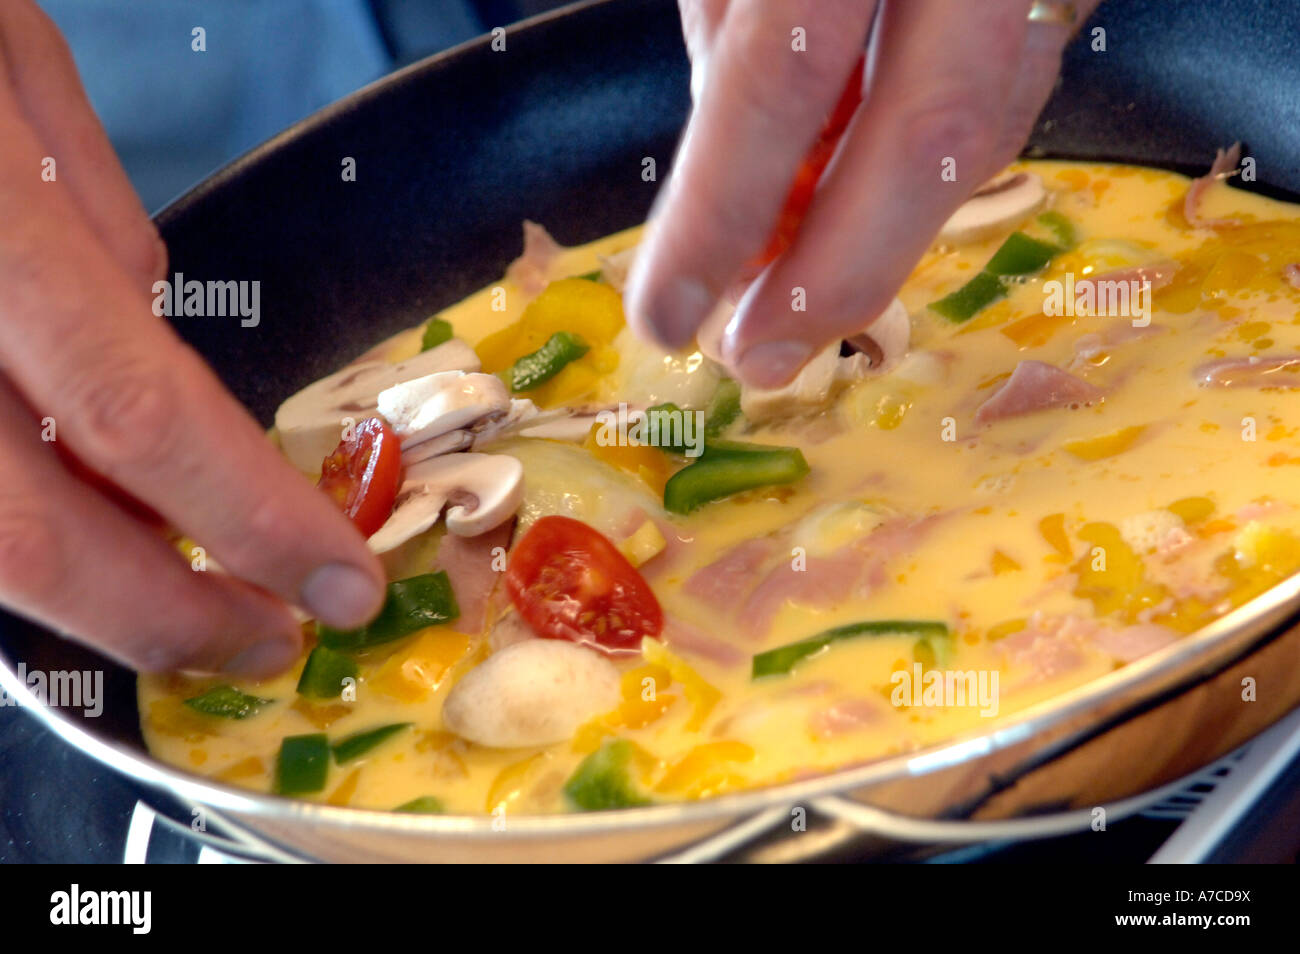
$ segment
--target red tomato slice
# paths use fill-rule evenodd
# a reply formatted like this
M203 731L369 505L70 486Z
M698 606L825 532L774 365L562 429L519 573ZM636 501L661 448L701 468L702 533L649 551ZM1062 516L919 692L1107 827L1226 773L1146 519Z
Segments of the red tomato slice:
M862 56L854 67L837 103L816 141L801 164L769 241L763 252L749 263L748 271L756 274L787 250L792 243L812 202L819 180L834 154L839 141L861 102L861 91L865 60Z
M351 437L342 441L331 455L324 460L318 487L330 495L364 535L369 537L383 525L391 514L401 478L401 456L399 439L386 422L378 418L369 418L355 425Z
M649 584L608 539L583 522L559 515L540 518L514 546L505 575L506 588L517 611L540 637L567 639L610 654L638 650L642 637L657 637L663 628L663 612Z

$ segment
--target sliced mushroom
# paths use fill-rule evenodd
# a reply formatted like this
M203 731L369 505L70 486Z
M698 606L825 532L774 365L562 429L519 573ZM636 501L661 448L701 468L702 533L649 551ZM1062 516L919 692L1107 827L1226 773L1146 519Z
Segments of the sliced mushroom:
M627 277L635 260L639 246L632 246L610 255L598 257L601 267L601 278L622 295L625 286Z
M552 639L527 639L501 649L464 676L453 688L444 702L442 717L445 727L468 741L494 748L519 748L552 744L569 740L580 725L616 707L620 699L620 672L605 658L573 643Z
M909 315L900 301L896 299L863 331L842 342L836 342L819 352L788 385L777 389L741 388L741 408L747 419L754 423L764 423L783 418L814 413L824 407L843 387L869 375L887 372L896 367L906 353L910 340L911 327Z
M470 449L474 442L474 436L469 430L455 430L404 449L401 456L403 466L407 467L435 457Z
M850 353L849 358L858 353L866 358L866 370L880 372L889 370L896 366L906 353L910 344L911 330L911 321L906 309L898 299L894 299L886 309L867 329L845 340L845 347ZM846 362L841 362L840 377L844 379ZM861 373L852 376L861 377Z
M455 370L477 371L481 364L473 349L459 339L452 340L397 364L380 361L357 363L317 381L287 399L277 411L275 421L282 449L295 466L307 473L319 471L322 460L338 446L346 419L359 420L376 413L379 393L400 383L434 373Z
M484 420L505 415L510 408L510 398L502 380L494 375L456 371L448 371L431 374L398 384L378 394L377 408L401 440L404 451L421 443Z
M1020 222L1040 208L1046 199L1046 190L1040 177L1030 173L1018 173L997 178L980 189L956 210L941 229L939 240L953 245L978 241L1003 232Z
M742 411L747 419L754 423L765 423L777 419L811 413L818 410L829 402L836 379L836 373L840 358L840 342L836 341L819 352L805 365L793 380L781 388L769 389L742 386L740 402Z
M476 536L503 523L516 512L523 498L523 466L517 459L509 456L468 453L452 453L425 460L408 467L389 519L367 542L373 552L384 554L434 526L446 507L447 530L460 536Z

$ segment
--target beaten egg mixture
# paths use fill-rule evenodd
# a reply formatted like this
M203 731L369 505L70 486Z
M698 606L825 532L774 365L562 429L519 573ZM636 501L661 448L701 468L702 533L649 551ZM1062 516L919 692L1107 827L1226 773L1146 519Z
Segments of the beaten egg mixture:
M1071 232L1039 270L1004 282L1003 295L955 321L929 308L982 272L1013 229L961 246L933 246L899 294L912 322L908 351L889 372L852 380L817 408L756 423L739 416L723 436L800 449L807 475L775 487L751 489L676 515L662 507L664 481L685 462L662 451L514 436L489 449L523 461L526 486L516 525L493 554L499 572L510 544L544 514L568 514L606 534L637 567L663 607L664 630L635 653L608 657L619 671L621 698L558 744L495 748L466 740L444 724L443 706L453 686L503 647L494 624L511 606L497 586L480 621L462 617L356 653L358 675L349 691L326 701L296 693L302 667L273 680L230 687L258 701L251 712L212 714L185 703L227 681L183 675L143 676L138 686L143 732L151 752L168 763L236 786L275 792L285 737L323 735L334 748L319 771L319 790L293 792L335 805L455 813L542 813L699 798L786 781L932 745L1002 719L1168 645L1300 568L1300 365L1300 295L1287 270L1300 259L1298 207L1214 184L1201 200L1200 228L1183 215L1189 179L1167 172L1117 165L1029 161L1012 168L1042 178L1051 219L1028 218L1019 228L1045 241L1063 221ZM540 406L665 399L653 376L690 373L704 358L663 355L632 339L606 301L604 316L580 321L589 351L532 395ZM485 372L502 369L536 298L508 279L437 315L479 352ZM1134 275L1151 279L1146 315L1136 294L1126 315L1045 306L1053 284ZM635 229L560 254L545 267L551 282L600 270L639 239ZM922 621L930 627L888 624L832 641L756 678L755 655L863 621ZM394 580L430 570L447 535L441 523L385 559ZM972 674L965 700L921 692L926 672ZM420 350L419 327L387 343L384 356L396 362ZM387 725L395 728L341 759L337 742ZM1070 379L1036 380L1044 365Z

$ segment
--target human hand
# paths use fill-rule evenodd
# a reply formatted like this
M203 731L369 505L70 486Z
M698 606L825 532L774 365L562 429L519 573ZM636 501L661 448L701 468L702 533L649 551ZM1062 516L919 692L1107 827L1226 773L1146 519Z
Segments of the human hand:
M80 87L75 66L57 30L31 0L6 0L0 7L0 321L0 578L0 603L144 670L196 669L262 677L290 666L301 650L301 630L287 604L295 603L334 626L360 625L379 609L384 576L361 536L331 502L289 466L205 364L152 310L152 285L166 274L166 250L133 191ZM229 573L196 572L166 539L149 510L198 541Z
M861 331L884 310L951 213L1020 151L1055 82L1062 48L1072 32L1068 10L1084 21L1101 0L1045 4L1008 0L679 0L692 70L693 111L673 171L627 284L628 317L642 333L673 349L688 345L721 298L739 282L768 245L797 174L871 40L860 101L796 232L786 236L790 246L748 286L722 336L722 356L746 384L773 388L787 383L807 360L833 340ZM792 314L794 290L803 288L806 314ZM940 178L948 160L955 164L956 182Z

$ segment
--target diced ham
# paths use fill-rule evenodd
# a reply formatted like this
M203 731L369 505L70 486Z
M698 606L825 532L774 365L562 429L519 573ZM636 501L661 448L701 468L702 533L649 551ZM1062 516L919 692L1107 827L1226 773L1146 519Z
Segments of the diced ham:
M1203 386L1224 387L1281 387L1285 388L1300 387L1300 355L1284 356L1256 356L1223 358L1200 365L1193 371L1197 383Z
M515 283L528 296L535 296L543 290L550 280L550 267L564 250L551 236L543 226L527 220L523 223L524 245L522 254L509 265L506 271L506 277Z
M487 610L491 597L502 574L493 564L496 557L508 550L516 521L512 519L506 523L478 536L466 537L448 533L441 540L435 559L433 569L447 572L461 614L454 624L459 630L470 634L481 632L486 623Z
M1284 266L1283 273L1285 279L1292 288L1300 290L1300 264L1295 263L1291 263Z
M676 652L705 659L724 667L732 667L749 658L747 654L728 643L702 632L678 619L671 617L667 617L661 636L662 641L671 649Z
M1220 149L1216 150L1216 158L1210 170L1205 176L1195 179L1191 184L1184 198L1183 213L1188 223L1197 228L1214 228L1239 224L1235 219L1205 219L1200 216L1199 207L1205 192L1211 185L1234 174L1241 160L1241 145L1238 141L1226 150Z
M1236 519L1243 524L1255 520L1278 514L1290 510L1291 506L1281 501L1273 500L1261 500L1246 505L1238 509L1235 514Z
M765 575L744 602L739 618L742 628L755 639L763 638L776 615L787 601L809 606L828 606L845 600L852 596L864 574L865 556L851 548L845 548L828 557L808 556L802 569L795 569L793 559L781 561Z
M1179 635L1169 628L1155 624L1146 623L1127 626L1119 629L1099 628L1092 634L1092 643L1122 662L1130 662L1156 651L1176 641Z
M869 699L851 698L838 700L827 708L815 711L809 717L809 729L814 736L821 739L829 739L868 727L875 723L879 723L883 715L882 704Z
M981 424L1053 408L1078 406L1093 403L1101 399L1103 393L1091 384L1052 365L1037 360L1026 360L1019 363L1008 380L976 410L975 420Z
M1076 298L1090 297L1094 302L1099 301L1098 296L1101 290L1098 286L1114 287L1122 284L1131 287L1135 283L1140 286L1145 284L1153 292L1168 285L1172 281L1180 266L1178 262L1171 260L1166 260L1143 265L1123 268L1077 280L1074 287Z
M760 570L775 552L777 544L773 537L761 537L745 541L730 549L720 557L691 575L683 585L683 592L716 608L737 607L758 582Z
M798 570L793 559L783 559L769 570L743 603L738 618L743 630L758 640L765 635L776 615L787 601L810 607L829 607L852 597L864 596L884 585L888 578L886 568L891 560L914 549L940 516L936 515L918 520L902 518L890 520L859 539L827 556L807 556Z
M1079 646L1077 624L1068 632L1063 631L1065 621L1058 617L1044 617L1036 613L1026 628L1005 638L996 644L1011 664L1031 669L1033 680L1052 678L1077 669L1087 661Z

